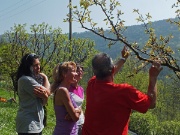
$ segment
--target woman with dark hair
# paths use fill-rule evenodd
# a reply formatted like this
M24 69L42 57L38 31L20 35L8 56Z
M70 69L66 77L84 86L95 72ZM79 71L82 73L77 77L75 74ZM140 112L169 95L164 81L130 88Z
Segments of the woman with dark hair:
M54 69L53 73L53 77L54 81L51 87L51 92L54 93L54 107L56 119L56 125L54 130L53 135L77 135L78 129L76 121L78 121L81 113L81 110L76 104L69 92L69 89L71 84L76 82L77 81L75 77L77 75L76 70L76 65L74 62L68 61L70 62L65 62L61 64L58 64ZM66 118L69 117L70 119Z
M26 54L21 60L20 66L18 67L16 80L17 78L17 89L19 100L19 108L17 113L16 122L16 130L18 134L19 135L26 135L30 134L35 135L42 135L42 131L44 127L43 123L44 115L43 104L44 106L47 102L48 98L48 89L43 86L36 81L34 77L34 71L40 71L40 66L39 57L35 54Z

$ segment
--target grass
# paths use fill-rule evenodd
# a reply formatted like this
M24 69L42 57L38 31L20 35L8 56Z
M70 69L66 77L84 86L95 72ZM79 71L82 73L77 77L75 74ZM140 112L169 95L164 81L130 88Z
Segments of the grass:
M16 115L18 108L18 104L6 102L0 102L0 134L3 135L17 135L15 125L15 121ZM43 131L43 135L51 135L53 132L55 124L55 117L54 113L52 97L51 99L50 97L48 102L47 109L47 127L45 127ZM9 92L6 90L0 89L0 97L6 98L7 99L12 98L13 92Z
M17 135L16 131L15 122L16 115L18 108L18 104L12 103L8 103L0 102L0 134L3 135ZM55 125L55 116L53 106L53 99L50 97L48 101L48 105L46 106L47 110L47 125L43 130L43 135L52 135ZM8 99L12 98L13 92L11 91L4 90L0 89L0 97L4 97L4 98ZM85 108L85 103L84 101L83 108L84 110ZM130 133L129 135L131 135Z

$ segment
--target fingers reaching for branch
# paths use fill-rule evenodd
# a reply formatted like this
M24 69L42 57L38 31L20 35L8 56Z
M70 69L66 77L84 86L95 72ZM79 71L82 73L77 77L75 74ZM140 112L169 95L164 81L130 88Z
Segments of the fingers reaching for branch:
M160 60L156 60L154 61L153 61L152 65L149 71L150 76L153 77L157 77L163 68L161 65L161 61Z
M123 50L121 52L123 58L127 59L129 55L129 52L127 46L124 46Z

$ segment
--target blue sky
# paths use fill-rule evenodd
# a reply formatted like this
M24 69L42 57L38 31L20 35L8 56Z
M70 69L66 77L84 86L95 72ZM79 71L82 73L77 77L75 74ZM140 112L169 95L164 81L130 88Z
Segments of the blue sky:
M30 25L37 24L44 22L55 28L61 27L63 33L68 33L69 31L69 24L62 21L65 17L66 19L66 15L69 11L68 7L67 7L69 0L0 0L0 34L2 34L6 31L11 29L10 28L14 26L14 24L22 24L26 23L27 25L27 29L28 31ZM162 20L165 19L170 18L174 18L175 16L174 9L171 8L172 4L176 2L178 0L118 0L121 4L121 9L124 13L124 18L123 18L126 22L126 26L134 25L138 24L135 19L138 16L133 13L132 14L133 9L139 9L139 10L142 14L146 14L149 12L153 18L152 17L152 21ZM100 20L101 13L99 9L95 8L92 8L92 9L94 13L93 18L100 24L101 24L102 20ZM73 23L72 28L72 32L81 32L85 30L83 29L82 29L78 23ZM79 0L72 0L73 5L79 4ZM106 27L103 23L101 26L105 29Z

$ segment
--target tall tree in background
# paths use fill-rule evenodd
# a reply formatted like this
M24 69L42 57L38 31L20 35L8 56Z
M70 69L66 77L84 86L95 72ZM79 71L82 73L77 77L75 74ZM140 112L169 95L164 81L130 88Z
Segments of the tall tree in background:
M179 81L180 77L180 70L179 61L180 61L178 57L175 57L174 52L175 54L176 50L172 50L170 46L171 46L170 42L173 38L173 35L170 34L165 36L160 35L159 38L156 34L155 29L153 29L152 24L150 20L152 18L150 14L149 13L143 16L139 11L137 8L132 11L138 14L137 22L138 21L142 23L143 23L144 29L145 34L147 34L149 38L144 46L140 46L137 41L129 42L125 36L122 34L126 31L127 27L123 26L125 21L121 18L124 14L120 9L120 3L116 0L109 0L111 1L103 0L80 0L80 5L76 6L70 6L73 10L73 16L72 20L74 21L78 21L84 29L88 30L105 39L109 41L109 46L111 46L118 42L122 43L128 46L132 53L131 54L138 59L141 63L142 64L138 66L141 70L144 66L145 67L155 59L161 59L162 63L163 66L167 67L174 72L174 73L178 79L176 80ZM101 26L101 24L99 24L93 20L92 15L91 7L93 7L94 6L100 9L104 15L104 19L102 20L102 24L103 22L107 25L109 29L109 33L113 34L112 35L111 37L107 36L104 29ZM175 24L180 28L179 22L180 22L179 14L180 12L178 8L180 3L178 0L173 6L173 8L177 8L177 17L175 21L171 20L167 20L173 24L174 25ZM137 71L140 69L136 69ZM68 17L67 20L65 21L68 21Z
M26 29L25 30L26 25L15 25L15 26L11 28L11 31L7 31L3 36L4 40L0 47L0 59L1 57L0 66L1 73L2 77L3 75L11 78L10 84L13 84L14 88L16 87L15 84L15 78L17 67L19 66L22 56L26 54L27 53L35 53L40 56L41 67L43 72L45 72L48 76L51 81L51 77L52 71L56 64L65 61L70 61L70 60L81 63L85 62L87 59L91 57L91 54L94 54L95 51L94 46L94 42L91 41L86 39L73 39L70 41L68 40L68 36L63 34L60 28L54 29L50 26L47 24L43 23L38 25L35 24L30 27L31 33L28 33Z

